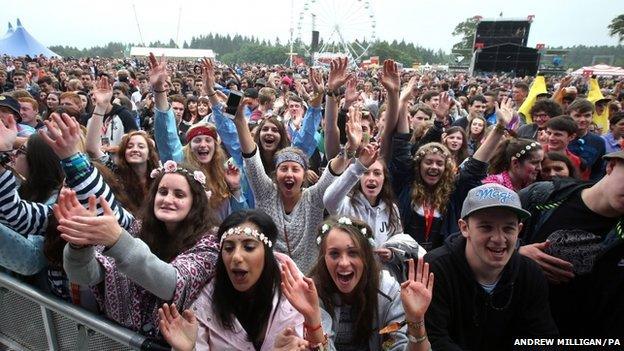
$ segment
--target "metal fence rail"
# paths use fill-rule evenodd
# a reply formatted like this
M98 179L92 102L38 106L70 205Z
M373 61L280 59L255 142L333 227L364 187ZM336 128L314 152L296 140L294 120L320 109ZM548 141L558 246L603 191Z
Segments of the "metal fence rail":
M168 350L154 343L144 337L109 321L102 317L37 290L15 278L0 272L0 343L12 350L27 351L98 350L124 351L129 350Z

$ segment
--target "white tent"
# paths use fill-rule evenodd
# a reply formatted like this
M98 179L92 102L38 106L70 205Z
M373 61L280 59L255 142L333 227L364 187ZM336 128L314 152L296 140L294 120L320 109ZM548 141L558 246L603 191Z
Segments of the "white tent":
M189 49L167 48L158 48L136 47L132 47L130 53L131 56L148 56L151 51L157 57L164 55L165 57L172 58L202 58L204 57L214 59L216 55L213 50L207 49Z
M576 76L585 74L587 72L591 72L590 75L605 76L624 76L624 69L620 67L616 67L603 64L600 64L592 66L586 66L579 69L571 73L571 74Z
M59 57L59 55L50 50L33 37L22 25L18 18L16 26L14 30L10 24L6 34L0 40L0 54L4 54L12 56L26 56L24 55L36 56L43 55L47 57L52 57L54 56Z

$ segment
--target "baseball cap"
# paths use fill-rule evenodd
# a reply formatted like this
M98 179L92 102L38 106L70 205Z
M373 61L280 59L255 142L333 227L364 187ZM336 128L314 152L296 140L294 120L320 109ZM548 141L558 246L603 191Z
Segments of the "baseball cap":
M259 85L265 87L267 85L267 81L263 78L260 78L255 81L255 85Z
M254 88L249 88L244 91L244 96L247 97L254 98L258 98L258 90Z
M603 158L608 160L611 159L618 158L624 160L624 150L620 150L618 151L612 152L604 155Z
M492 208L505 208L515 213L521 220L530 217L530 213L522 208L520 200L517 193L501 185L494 183L489 183L471 189L463 203L461 214L461 218L463 219L475 212L480 210Z
M0 95L0 107L5 107L11 110L15 113L16 117L16 122L19 123L21 122L20 105L20 103L14 98L10 96L2 95Z

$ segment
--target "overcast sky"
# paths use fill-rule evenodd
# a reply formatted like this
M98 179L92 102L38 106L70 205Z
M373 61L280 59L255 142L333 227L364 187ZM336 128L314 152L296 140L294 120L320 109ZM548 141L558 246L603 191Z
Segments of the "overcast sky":
M114 41L140 43L140 38L133 8L134 3L144 42L160 40L167 43L171 37L175 40L178 30L178 15L180 14L179 42L207 33L238 33L273 40L278 36L283 43L288 41L291 24L291 0L265 1L240 0L234 1L182 0L159 1L149 0L107 0L98 5L93 1L69 1L65 0L43 1L4 1L0 15L0 36L5 32L9 21L14 24L18 17L30 33L45 45L69 45L81 48L105 44ZM529 38L529 47L541 42L551 46L594 45L617 45L617 39L609 37L607 27L611 19L624 12L624 0L569 0L565 1L535 0L510 1L500 0L459 1L421 0L402 1L396 0L370 0L371 10L375 17L377 38L387 40L402 39L429 48L448 51L457 40L451 34L456 24L469 17L480 15L486 18L498 17L501 11L505 18L524 18L528 15L535 15ZM323 8L317 12L318 22L323 22L328 15L343 12L347 6L357 7L362 0L314 0ZM295 37L299 13L304 7L304 0L293 0ZM358 18L345 18L345 23L359 23L368 21L364 10L354 13ZM364 27L353 25L356 31L362 31L362 36L370 36L370 26ZM309 41L309 29L304 32L304 40Z

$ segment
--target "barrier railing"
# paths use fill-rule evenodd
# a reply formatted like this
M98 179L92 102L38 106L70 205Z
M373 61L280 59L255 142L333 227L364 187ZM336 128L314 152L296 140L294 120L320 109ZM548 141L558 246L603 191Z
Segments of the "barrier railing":
M23 351L99 350L123 351L128 350L169 350L136 333L113 323L100 316L41 292L13 277L4 273L0 272L0 351L3 345L12 350Z

